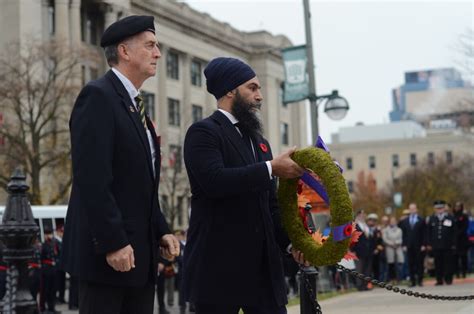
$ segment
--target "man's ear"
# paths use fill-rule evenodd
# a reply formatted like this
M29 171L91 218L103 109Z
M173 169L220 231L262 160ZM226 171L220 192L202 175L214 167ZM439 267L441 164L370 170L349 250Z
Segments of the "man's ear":
M231 98L235 97L235 96L237 93L237 89L233 89L235 90L232 90L226 93L225 96L229 98Z
M123 44L119 44L117 47L118 54L120 58L126 60L126 61L130 60L129 49L127 45L122 43Z

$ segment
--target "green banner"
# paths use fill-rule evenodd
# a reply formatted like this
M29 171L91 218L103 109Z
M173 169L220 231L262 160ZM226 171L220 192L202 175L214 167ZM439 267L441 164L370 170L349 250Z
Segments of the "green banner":
M306 45L296 46L288 48L282 50L282 54L285 71L285 76L283 102L286 103L297 102L309 98L309 81L307 71L307 66Z

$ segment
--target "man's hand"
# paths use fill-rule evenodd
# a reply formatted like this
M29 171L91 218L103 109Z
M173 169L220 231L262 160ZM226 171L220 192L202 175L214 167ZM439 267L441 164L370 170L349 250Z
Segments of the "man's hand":
M271 161L272 171L272 175L283 178L296 178L302 176L304 172L304 169L294 162L289 156L294 153L296 149L296 146L286 151L276 157Z
M170 261L174 260L175 257L179 256L180 252L180 246L179 242L175 236L171 234L167 234L163 236L162 237L160 241L160 255L164 258Z
M304 259L304 254L300 251L293 248L291 248L291 253L293 257L296 262L307 267L310 266L310 263Z
M135 263L133 249L131 245L128 245L118 250L110 253L106 254L106 261L115 271L126 272L130 271L133 268L135 268Z

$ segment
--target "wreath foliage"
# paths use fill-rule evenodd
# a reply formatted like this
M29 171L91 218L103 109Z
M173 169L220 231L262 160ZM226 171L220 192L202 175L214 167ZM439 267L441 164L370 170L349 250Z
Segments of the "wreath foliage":
M305 259L315 266L333 265L339 262L344 256L348 250L351 239L351 236L341 241L334 241L332 231L328 238L322 245L315 242L310 234L305 228L301 219L298 213L297 194L297 189L298 179L280 179L278 191L278 199L281 210L281 214L282 224L286 231L291 241L294 248L304 253ZM328 194L331 218L331 229L347 224L353 220L352 205L344 179L339 169L335 164L328 153L320 148L310 147L295 152L291 158L299 165L304 168L312 171L318 175Z

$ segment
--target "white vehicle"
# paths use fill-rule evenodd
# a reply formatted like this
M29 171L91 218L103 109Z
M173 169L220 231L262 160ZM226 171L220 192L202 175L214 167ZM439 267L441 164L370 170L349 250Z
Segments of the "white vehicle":
M37 224L40 228L40 239L43 243L44 239L44 227L49 226L54 232L58 226L64 226L65 219L67 210L67 205L48 205L46 206L31 206L33 215ZM2 219L5 208L5 206L0 206L0 219Z

